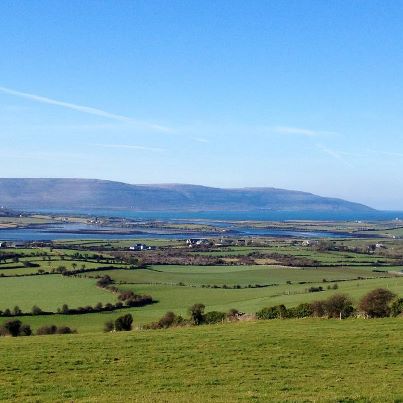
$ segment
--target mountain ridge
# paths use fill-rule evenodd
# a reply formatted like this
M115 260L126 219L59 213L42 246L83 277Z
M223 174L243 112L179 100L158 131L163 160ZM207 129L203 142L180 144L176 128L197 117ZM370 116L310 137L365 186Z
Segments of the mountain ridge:
M186 184L131 184L116 181L96 179L62 178L0 178L0 205L12 208L96 208L131 209L141 211L156 211L160 210L179 211L255 211L262 210L285 211L376 211L371 207L337 198L322 197L308 192L282 189L270 187L220 188L200 185Z

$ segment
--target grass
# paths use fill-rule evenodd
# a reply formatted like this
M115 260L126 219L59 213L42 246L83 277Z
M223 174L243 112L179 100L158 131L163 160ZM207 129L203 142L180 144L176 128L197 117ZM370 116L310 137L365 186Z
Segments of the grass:
M217 310L225 312L233 308L249 313L253 313L266 306L284 304L289 307L319 299L324 299L337 292L346 293L352 297L355 302L366 293L378 287L388 288L399 295L403 295L403 277L378 278L363 280L352 280L339 282L337 290L326 290L327 283L318 282L311 284L285 284L284 279L289 276L282 278L282 284L263 288L228 289L156 284L118 284L121 290L131 290L137 293L151 295L158 303L138 308L129 308L113 312L94 313L81 315L62 315L23 317L23 321L30 324L35 330L39 326L52 324L73 326L81 333L101 332L105 322L128 312L133 313L135 326L157 320L168 311L172 311L187 316L187 308L196 303L205 303L207 311ZM43 309L54 310L65 302L71 307L93 305L98 302L111 302L115 300L115 295L95 287L95 279L75 278L67 278L58 275L0 279L0 309L11 308L18 304L24 311L29 311L35 303ZM212 267L211 270L221 274L222 270L231 269L233 274L242 273L246 270L240 267ZM317 293L310 293L306 290L312 285L324 287L325 291ZM129 274L133 271L105 271L112 277L117 273ZM206 267L187 267L188 272L194 268L197 272L206 270ZM294 271L304 277L306 270L290 269ZM166 266L167 272L177 270L171 266ZM270 269L280 271L284 269Z
M177 284L181 282L187 285L236 285L238 284L243 286L251 284L284 284L288 281L296 282L300 281L313 282L321 282L324 278L328 281L353 279L359 277L378 277L387 275L387 273L372 272L373 267L319 268L304 268L304 269L285 267L278 267L258 265L254 266L198 266L162 265L160 266L153 266L149 269L127 270L121 270L97 272L96 275L108 274L116 281L130 283L168 283ZM91 273L92 276L96 274Z
M388 279L380 279L353 281L339 283L339 290L327 290L317 293L310 293L306 291L308 285L285 285L253 289L248 288L239 290L235 289L196 288L190 287L155 285L123 285L119 288L132 290L138 293L151 294L159 303L138 309L134 314L136 323L146 323L160 318L165 312L170 310L183 315L187 315L187 308L195 303L204 303L208 311L216 310L226 312L233 307L247 313L253 313L266 306L271 306L279 304L284 304L289 307L295 306L303 302L311 302L318 299L324 299L337 292L346 293L357 302L360 297L372 290L379 287L387 288L399 295L403 295L403 278L392 278Z
M344 321L307 319L303 320L280 320L173 329L160 331L137 331L126 333L29 337L23 338L1 338L2 357L0 364L0 401L65 401L108 402L128 401L151 402L159 401L192 402L268 402L322 401L327 402L397 402L403 399L402 373L403 341L401 337L403 323L401 319L361 320L348 320Z
M51 311L55 311L64 304L68 304L72 308L88 305L94 305L98 302L115 302L116 297L111 293L96 287L96 280L67 277L63 277L60 275L50 275L46 276L40 276L4 278L0 279L0 311L8 308L12 309L17 304L23 312L30 312L33 305L39 306L42 310Z

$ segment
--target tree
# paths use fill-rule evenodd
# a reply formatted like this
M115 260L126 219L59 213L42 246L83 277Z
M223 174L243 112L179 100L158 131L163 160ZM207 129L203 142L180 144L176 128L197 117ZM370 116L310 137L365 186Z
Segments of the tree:
M399 298L394 301L391 306L391 316L395 317L403 314L403 298Z
M18 316L22 314L22 312L20 308L18 307L20 306L15 306L13 309L13 314L14 316Z
M328 298L325 302L325 309L327 314L329 318L337 318L342 319L350 316L354 310L351 299L347 295L343 294L335 294Z
M287 310L285 306L283 305L276 305L278 306L267 307L262 309L256 313L257 318L260 319L282 319L287 317Z
M207 312L204 316L204 322L208 324L212 324L219 323L223 322L226 317L226 314L222 312L216 311L209 311L211 312Z
M235 309L236 308L231 308L227 313L226 315L227 319L232 320L233 320L237 319L239 314L240 314L239 310Z
M12 321L8 321L4 324L4 328L8 334L9 334L13 337L17 337L20 333L22 322L19 320L10 320Z
M64 314L68 314L69 312L69 308L67 304L63 304L62 308L61 309L61 313Z
M204 317L204 313L205 305L200 303L196 303L198 304L195 304L189 308L189 313L191 318L191 322L195 325L199 325L203 323Z
M105 275L97 281L97 286L100 287L104 288L108 286L113 283L113 281L110 276L106 275Z
M310 303L302 303L297 306L298 307L291 308L287 310L288 317L293 318L302 318L309 317L313 315L313 309Z
M43 313L42 309L35 305L34 305L31 310L32 315L39 315Z
M397 296L389 290L381 288L376 289L367 294L360 300L359 305L359 309L363 312L369 317L373 318L380 317L386 317L390 315L391 311L390 302Z
M127 314L125 315L120 317L115 320L115 330L118 331L130 331L132 328L133 318L131 314Z
M32 335L32 331L29 325L25 324L22 324L20 330L19 335L22 336L30 336Z

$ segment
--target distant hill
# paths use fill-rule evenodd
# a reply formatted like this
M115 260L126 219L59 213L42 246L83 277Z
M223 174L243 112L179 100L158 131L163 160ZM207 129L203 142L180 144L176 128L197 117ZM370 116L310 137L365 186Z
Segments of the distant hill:
M252 188L226 189L192 185L173 184L157 185L133 185L119 182L90 179L26 179L0 178L0 205L10 208L91 208L130 209L141 211L161 211L166 210L175 211L245 211L268 210L362 212L374 210L364 205L346 201L341 199L322 197L309 193L272 188Z

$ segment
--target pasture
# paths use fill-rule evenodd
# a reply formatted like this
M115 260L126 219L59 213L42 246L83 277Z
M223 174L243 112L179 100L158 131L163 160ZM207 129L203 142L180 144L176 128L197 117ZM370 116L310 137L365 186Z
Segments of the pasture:
M5 252L19 254L18 262L11 257L0 260L0 310L11 309L17 306L24 312L30 312L33 305L39 306L42 310L54 312L64 304L72 308L103 303L117 303L117 296L111 292L96 286L97 278L106 275L111 277L115 287L122 291L129 290L137 294L150 294L157 303L142 307L103 312L80 314L22 317L23 321L31 325L34 330L43 325L68 325L82 333L101 332L105 322L127 312L134 315L134 326L138 327L156 320L169 311L186 316L188 307L196 303L204 303L207 311L217 310L225 312L233 308L252 314L266 306L284 304L288 307L325 298L338 292L350 294L356 304L360 296L377 287L385 287L398 294L403 295L403 276L393 275L387 271L399 273L403 268L392 264L400 262L391 255L357 253L349 251L319 251L313 248L301 247L301 242L295 243L291 240L271 240L269 246L232 246L218 250L214 247L207 251L189 250L183 242L163 240L154 242L160 248L156 253L169 253L173 255L187 253L191 256L201 254L209 255L246 256L254 251L314 259L320 263L312 267L281 266L277 264L194 265L162 264L135 267L124 259L135 257L141 261L148 252L122 254L113 250L129 246L131 241L75 241L56 242L52 247L17 248L9 249ZM68 272L78 269L82 271L77 277L50 273L61 268ZM310 287L322 287L322 292L309 292ZM397 242L389 246L388 252L401 245ZM35 263L38 267L23 267L26 262ZM381 266L375 264L380 259L388 263ZM111 265L117 270L107 270ZM359 241L362 249L366 246Z
M33 305L39 306L42 310L47 311L54 312L64 304L68 304L72 308L76 308L80 306L93 305L99 302L107 303L110 302L115 302L116 298L112 293L96 287L96 281L92 279L85 279L61 276L62 275L56 275L0 278L0 310L11 309L17 305L24 312L30 312Z
M128 401L151 402L159 401L192 402L203 401L224 402L246 401L263 402L271 401L344 402L350 401L397 402L403 399L402 373L403 341L401 337L403 326L401 319L387 319L375 320L322 320L318 319L280 320L202 326L193 328L177 328L159 331L135 331L127 333L27 337L17 338L3 338L0 342L2 358L0 362L0 401L86 401L109 402Z

